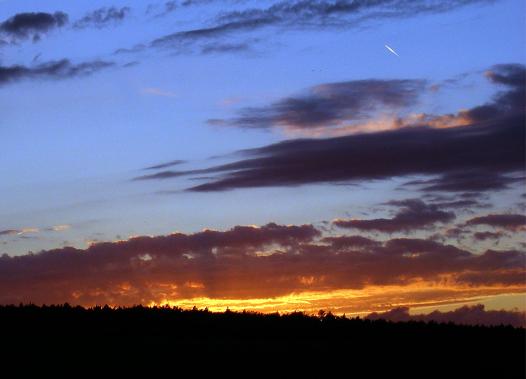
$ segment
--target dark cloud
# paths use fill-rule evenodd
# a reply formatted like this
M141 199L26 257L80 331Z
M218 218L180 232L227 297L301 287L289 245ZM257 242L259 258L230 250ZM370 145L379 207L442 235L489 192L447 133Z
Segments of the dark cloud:
M251 50L253 44L258 41L246 41L248 42L230 43L214 43L204 44L201 48L201 53L204 54L229 53L234 53L247 51Z
M36 40L40 39L41 34L47 33L53 29L59 28L68 23L68 15L62 12L49 13L39 12L32 12L30 13L19 13L0 23L0 34L3 34L15 40L31 38L36 41Z
M491 3L493 0L458 0L434 1L425 3L402 0L379 0L364 2L349 0L328 1L316 0L302 0L298 1L279 1L262 8L247 8L243 10L220 13L212 23L207 26L193 29L179 31L162 36L144 44L138 44L131 48L119 48L114 53L134 53L149 48L168 48L178 53L193 52L210 53L213 46L210 42L217 42L222 39L233 37L237 38L240 33L246 33L269 27L278 27L282 29L315 29L331 27L346 28L357 27L366 22L413 17L420 14L428 14L446 12L466 5ZM223 43L223 47L231 46L230 50L224 48L219 52L246 52L245 45L230 41ZM181 3L183 7L206 4L215 0L188 0ZM168 14L178 7L177 3L171 1L164 4L169 8ZM152 3L147 9L147 13L152 13L158 6ZM159 16L167 14L166 9L157 15ZM236 3L242 3L246 1L236 1L232 1ZM196 44L198 49L193 51ZM203 46L202 42L208 42Z
M159 301L167 298L182 299L199 297L222 298L264 298L306 291L325 291L341 289L360 289L370 285L409 285L424 280L428 283L443 283L446 279L449 286L493 286L498 291L509 291L510 286L523 286L525 272L524 253L516 251L490 251L480 254L475 254L457 247L423 239L398 238L385 241L377 241L351 236L324 238L312 225L288 226L269 224L258 228L239 226L223 232L208 230L193 234L177 233L165 236L149 237L135 237L125 241L97 243L84 250L69 247L16 257L0 256L0 303L32 302L37 303L110 304L126 305Z
M178 4L177 1L167 1L162 4L162 9L159 9L160 5L161 4L149 4L146 9L146 14L154 14L153 16L157 18L166 16L167 15L173 12L178 8Z
M246 108L240 111L240 115L236 118L231 120L222 120L223 124L231 125L246 128L271 128L277 126L297 128L306 128L335 126L345 122L368 119L378 109L406 107L414 103L425 87L425 82L421 80L357 80L353 81L322 84L312 88L304 95L282 99L268 107L254 108Z
M469 226L486 225L484 226L498 227L511 230L517 230L526 229L526 215L520 214L488 214L490 215L476 217L472 218L465 223Z
M0 230L0 237L3 236L7 236L16 235L20 232L19 230L9 229L7 230Z
M257 24L257 20L271 20L275 24L291 27L298 26L304 27L345 26L355 26L363 21L398 18L413 17L421 14L446 12L462 6L479 3L490 3L490 1L482 0L463 0L429 1L425 3L396 0L355 1L351 0L326 1L322 0L300 0L298 1L283 1L277 2L265 8L254 8L224 13L217 19L225 25L232 23L250 22Z
M279 186L294 186L312 183L335 183L385 179L399 176L416 175L427 176L432 178L411 182L420 188L437 191L480 191L502 189L520 180L526 163L524 152L526 148L525 117L524 106L518 106L514 99L519 95L526 104L523 83L518 83L515 73L508 79L507 90L500 93L489 104L464 111L462 117L470 122L459 127L438 128L425 125L405 127L399 129L321 139L295 139L241 152L246 158L234 162L198 170L184 171L171 171L157 177L144 177L140 179L162 179L185 175L208 176L215 173L216 179L191 187L191 191L217 191L241 188ZM506 65L494 66L491 71L505 77L509 71ZM331 119L321 111L321 119Z
M200 5L204 5L209 4L215 2L217 2L217 0L183 0L181 3L181 5L185 7L189 6ZM231 0L231 1L238 3L246 1L247 0Z
M487 207L490 205L481 203L475 200L463 199L459 199L461 200L456 200L433 203L440 208L445 209L465 209L482 208Z
M393 218L388 219L384 218L364 220L361 219L339 220L334 221L333 224L341 228L351 228L366 231L377 231L389 233L400 232L411 232L420 229L428 228L438 223L446 223L455 219L455 213L440 210L435 204L427 204L420 200L414 199L400 201L393 201L388 204L400 207L400 209Z
M220 13L218 17L208 26L192 29L179 31L165 35L145 43L137 44L131 47L115 49L115 54L136 53L149 48L169 48L176 54L189 53L234 53L245 52L252 46L245 42L227 41L218 45L222 39L233 37L237 40L240 34L269 27L279 27L283 29L315 29L331 27L346 28L356 27L365 22L384 19L397 19L415 16L421 14L428 14L446 12L466 5L491 3L493 0L458 0L438 1L434 0L425 4L403 0L380 0L368 2L358 2L351 0L326 1L316 0L302 0L298 1L280 1L264 8L250 8L238 11ZM178 7L178 3L174 1L164 2L164 9L157 12L156 18L173 12ZM186 0L179 4L184 7L206 4L215 0ZM150 14L158 10L159 4L150 4L145 13ZM234 1L238 4L245 1Z
M456 240L458 242L462 239L463 239L465 235L469 234L469 231L460 226L456 225L458 226L452 227L450 228L445 231L444 236L439 237L441 240L452 239Z
M80 29L92 27L101 28L118 23L125 19L129 15L130 11L130 7L115 8L117 7L105 7L93 11L88 13L83 17L79 20L74 23L73 26L78 29Z
M159 15L162 16L163 16L173 12L177 9L177 2L175 1L169 1L164 3L164 7L163 12Z
M317 140L306 139L292 140L246 151L247 159L185 174L221 173L218 179L191 188L192 191L216 191L240 188L278 186L292 186L313 183L326 183L386 179L397 176L418 175L460 176L469 172L486 170L489 176L502 178L508 184L508 177L501 174L520 171L524 166L525 134L523 126L525 121L523 116L514 116L506 118L459 128L437 129L422 127ZM471 191L489 189L483 184L482 188L470 187ZM453 187L448 185L447 190L451 191Z
M526 316L525 312L500 310L486 310L483 304L469 306L467 305L455 310L446 312L437 311L427 314L409 314L409 308L405 307L396 308L386 312L380 313L372 313L365 318L372 320L382 319L395 322L416 321L422 321L427 322L432 321L442 323L452 322L457 324L494 326L503 325L511 325L515 327L526 327Z
M114 63L102 61L94 61L75 64L66 59L56 61L51 61L30 67L18 65L10 66L0 66L0 85L22 80L27 79L62 79L80 76L90 75L103 69L110 67Z
M196 42L201 40L214 38L228 33L237 30L249 29L263 26L271 24L270 20L256 20L258 21L238 22L230 23L213 27L207 28L190 30L178 32L161 37L152 41L149 45L149 47L156 48L176 48L178 49L190 43Z
M143 170L155 170L162 169L174 166L179 165L186 163L186 161L182 160L175 160L171 161L155 165L144 168Z
M168 171L163 171L153 174L144 175L137 177L133 178L134 181L143 180L150 180L165 179L169 179L186 175L186 172Z
M366 249L371 248L377 248L381 246L380 242L369 238L357 235L350 236L325 237L322 241L331 245L334 249L341 250L352 248Z
M169 1L164 3L164 12L165 14L170 13L176 10L177 6L177 2L175 1Z
M523 65L519 64L501 64L495 66L486 72L486 77L495 84L499 84L516 89L512 91L506 91L499 93L496 97L497 106L506 111L513 111L519 109L524 108L524 98L526 90L526 72Z
M133 67L138 65L141 63L138 61L130 61L130 62L123 64L122 67L125 68Z
M485 241L489 239L494 240L498 240L507 235L504 233L499 231L497 232L491 232L488 231L484 232L477 232L473 234L473 239L480 241Z
M471 171L453 172L442 175L436 178L428 179L416 180L405 183L408 186L417 186L420 190L433 192L436 191L462 192L467 191L481 191L502 190L508 188L515 183L526 182L526 178L522 176L510 176L495 172L491 172L481 169L475 169Z

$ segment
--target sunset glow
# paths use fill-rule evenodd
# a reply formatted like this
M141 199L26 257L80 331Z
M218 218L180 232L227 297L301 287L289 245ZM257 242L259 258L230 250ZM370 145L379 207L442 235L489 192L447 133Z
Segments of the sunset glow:
M379 317L380 312L402 320L420 314L471 322L526 324L526 2L517 0L371 1L349 0L193 0L132 2L126 1L0 0L0 175L0 304L60 304L121 307L139 305L273 313L330 311L334 314Z

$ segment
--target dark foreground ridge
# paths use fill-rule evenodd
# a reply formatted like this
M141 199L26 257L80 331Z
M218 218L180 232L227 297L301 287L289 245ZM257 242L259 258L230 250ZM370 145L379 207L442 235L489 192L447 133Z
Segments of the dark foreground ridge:
M167 307L93 308L72 307L66 304L59 306L0 306L0 333L2 340L2 357L7 359L23 357L26 363L73 362L84 367L111 364L127 369L143 364L158 369L176 364L188 363L190 359L204 363L214 361L231 368L250 362L267 367L285 364L298 370L309 370L315 366L332 370L337 368L355 372L366 371L373 376L385 373L403 372L410 376L432 374L464 374L503 377L524 377L526 329L507 326L466 326L428 322L409 322L395 323L382 320L369 320L341 317L321 312L317 317L298 312L287 314L263 314L251 312L235 312L213 313L206 310L185 310Z

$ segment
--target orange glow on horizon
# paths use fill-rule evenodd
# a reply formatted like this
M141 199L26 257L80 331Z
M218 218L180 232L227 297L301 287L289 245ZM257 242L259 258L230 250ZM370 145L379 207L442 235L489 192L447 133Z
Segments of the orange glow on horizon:
M464 287L423 283L415 283L407 286L371 286L356 290L346 289L326 291L305 291L272 298L251 298L247 299L219 298L213 298L202 296L185 299L165 299L150 302L147 306L162 306L166 305L186 309L196 307L200 309L208 308L211 312L222 312L228 309L235 311L255 311L263 313L271 313L278 312L287 313L298 311L309 313L317 313L321 308L335 314L364 315L374 312L381 312L400 307L432 311L441 307L460 306L477 302L481 303L503 295L511 295L523 298L525 305L522 311L526 310L526 287L522 286L512 287Z

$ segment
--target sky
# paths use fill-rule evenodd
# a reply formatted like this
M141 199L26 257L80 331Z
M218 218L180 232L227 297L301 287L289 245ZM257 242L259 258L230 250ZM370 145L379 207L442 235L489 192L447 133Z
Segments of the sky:
M416 2L401 0L332 0L268 1L234 0L124 1L4 0L0 4L0 187L0 303L144 304L280 311L329 309L337 313L362 314L400 309L411 313L453 310L465 305L482 304L487 310L526 311L526 206L525 175L526 3L521 0L456 0Z

